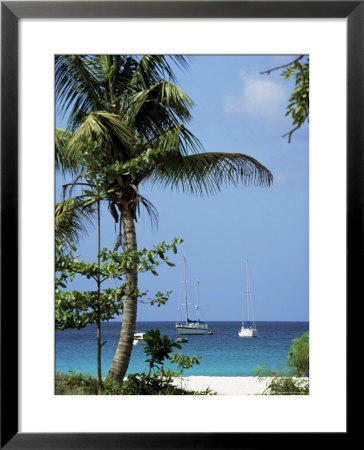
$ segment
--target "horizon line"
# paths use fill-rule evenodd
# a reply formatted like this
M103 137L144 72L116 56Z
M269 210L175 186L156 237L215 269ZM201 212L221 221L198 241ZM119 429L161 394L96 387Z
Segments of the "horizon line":
M294 322L305 323L309 323L309 320L255 320L256 324L258 322ZM199 322L205 323L210 322L208 323L215 322L244 322L240 320L204 320L206 321L201 321ZM176 323L179 321L173 320L140 320L136 322L171 322ZM104 321L101 323L111 323L109 322L118 323L122 323L122 321L120 320L111 320L109 321Z

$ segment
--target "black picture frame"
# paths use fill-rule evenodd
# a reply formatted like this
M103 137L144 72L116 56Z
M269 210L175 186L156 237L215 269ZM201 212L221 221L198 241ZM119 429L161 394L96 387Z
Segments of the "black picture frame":
M236 1L97 1L89 2L75 1L1 2L1 319L1 448L12 449L129 449L150 448L197 449L256 448L261 446L262 442L279 436L265 433L260 435L236 433L186 433L178 434L168 433L18 433L18 305L17 301L18 271L18 86L18 23L21 18L176 18L347 18L347 72L348 76L347 97L347 303L359 293L363 270L363 190L364 94L364 44L363 40L364 1ZM280 448L294 443L290 434L281 433L279 437ZM349 426L346 433L340 433L335 439L348 437ZM308 433L300 437L300 441L311 438ZM315 445L319 436L315 433Z

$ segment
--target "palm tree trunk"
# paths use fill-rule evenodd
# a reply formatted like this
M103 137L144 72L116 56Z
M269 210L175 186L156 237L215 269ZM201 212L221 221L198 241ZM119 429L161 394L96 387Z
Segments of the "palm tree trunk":
M134 335L136 326L137 310L137 296L133 295L133 291L137 288L138 282L138 272L126 273L126 282L129 287L129 295L124 296L123 317L120 336L115 355L108 373L107 378L121 382L123 381L128 367L133 346ZM126 251L131 250L137 250L136 232L135 227L134 220L129 210L124 210L122 216L124 232L124 247Z

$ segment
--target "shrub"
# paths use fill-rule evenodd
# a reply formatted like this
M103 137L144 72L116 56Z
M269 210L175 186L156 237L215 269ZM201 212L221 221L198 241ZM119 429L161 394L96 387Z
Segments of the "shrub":
M276 372L268 370L263 367L256 368L255 375L259 377L259 378L266 377L272 377L272 378L262 395L309 395L309 332L305 332L300 338L293 339L287 358L287 365L288 371L286 372L281 368Z

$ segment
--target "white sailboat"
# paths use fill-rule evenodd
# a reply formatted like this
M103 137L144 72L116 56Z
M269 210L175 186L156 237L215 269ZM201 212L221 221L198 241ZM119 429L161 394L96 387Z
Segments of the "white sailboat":
M247 337L249 338L258 336L256 326L254 320L251 300L250 291L250 283L249 274L248 261L246 261L246 277L247 289L246 293L247 313L247 320L242 323L241 329L238 333L239 337Z
M177 322L175 326L177 332L181 335L202 335L208 333L208 325L200 321L199 314L198 293L197 289L197 303L196 307L198 312L198 320L195 321L188 318L188 306L187 291L186 268L186 260L184 256L184 282L185 304L185 323ZM198 290L198 284L197 287Z

